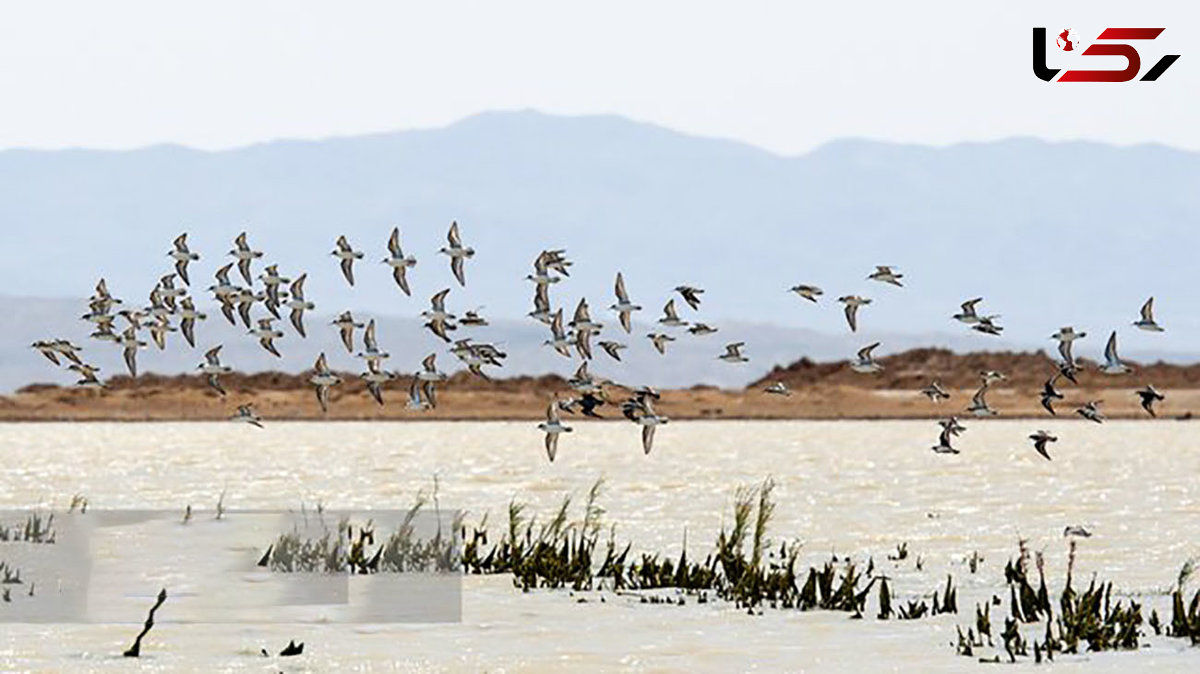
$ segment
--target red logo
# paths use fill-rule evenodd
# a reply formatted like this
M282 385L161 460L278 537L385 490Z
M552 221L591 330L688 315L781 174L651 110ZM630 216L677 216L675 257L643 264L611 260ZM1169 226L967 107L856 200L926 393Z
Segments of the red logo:
M1047 82L1127 82L1136 78L1141 71L1141 56L1134 46L1120 41L1147 41L1156 39L1165 29L1161 28L1106 28L1096 39L1096 43L1090 45L1078 53L1083 56L1120 56L1126 60L1126 68L1119 70L1067 70L1055 79L1061 69L1049 68L1046 63L1047 32L1045 27L1035 27L1033 31L1033 69L1036 76ZM1180 55L1164 55L1141 77L1139 81L1155 81L1178 59ZM1065 29L1056 35L1056 44L1061 51L1068 52L1077 51L1081 45L1072 29Z

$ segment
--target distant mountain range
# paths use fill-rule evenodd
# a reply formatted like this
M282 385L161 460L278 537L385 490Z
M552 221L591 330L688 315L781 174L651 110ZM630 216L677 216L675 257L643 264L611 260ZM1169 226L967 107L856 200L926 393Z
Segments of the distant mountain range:
M277 141L230 151L204 152L169 145L131 151L0 151L0 306L12 320L0 343L0 389L49 378L29 340L67 333L79 339L79 300L103 275L116 295L142 303L159 275L171 270L166 253L173 237L184 230L202 259L193 269L195 292L209 285L239 230L288 276L309 271L308 294L324 318L345 308L389 318L380 338L405 359L418 358L438 346L411 318L428 306L428 296L447 286L452 312L481 306L495 320L494 338L509 342L513 372L569 371L568 362L536 346L545 338L541 327L521 317L530 309L532 285L522 279L542 248L564 247L575 263L570 277L552 290L567 312L585 295L596 317L613 327L612 280L622 270L633 299L646 307L640 318L647 324L681 282L706 288L699 318L723 331L704 340L682 338L665 360L651 354L644 330L627 338L634 373L659 384L741 384L804 354L817 358L846 357L869 341L884 340L883 353L923 344L960 348L1049 347L1048 334L1073 323L1093 335L1077 346L1088 356L1099 352L1109 329L1119 329L1126 355L1191 360L1200 319L1191 306L1193 255L1200 243L1200 155L1159 146L1114 147L1096 143L1050 143L1022 138L941 148L840 140L798 157L781 157L737 142L693 137L618 117L554 117L533 112L486 113L440 129L307 141ZM411 274L415 297L399 293L381 260L392 225L400 225L406 249L420 260ZM451 219L459 221L464 239L479 252L467 265L468 288L460 290L437 253ZM983 311L1002 314L1004 341L967 332L947 318L968 297L985 296ZM353 290L342 279L332 255L334 238L342 233L367 253ZM201 343L237 340L247 369L275 365L249 336L201 331ZM285 339L285 366L309 366L317 348L341 349L323 331L303 344ZM834 298L859 292L876 300L861 312L862 333L849 336ZM1149 295L1155 295L1163 335L1147 335L1128 327ZM724 341L746 341L752 361L744 373L714 359ZM864 280L875 264L892 264L905 274L903 290ZM199 363L199 353L145 358L148 367L170 371ZM785 292L794 283L815 282L827 291L819 306Z

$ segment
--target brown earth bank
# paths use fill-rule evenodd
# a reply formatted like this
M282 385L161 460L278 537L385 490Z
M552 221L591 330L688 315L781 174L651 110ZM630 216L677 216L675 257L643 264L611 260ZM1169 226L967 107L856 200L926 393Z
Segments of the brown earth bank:
M541 417L551 396L570 397L572 393L564 378L553 375L483 380L461 371L437 388L438 408L419 412L405 409L409 377L400 377L385 387L385 405L379 407L356 376L343 372L344 383L332 390L329 411L323 414L307 381L308 374L267 373L222 375L221 382L229 394L223 398L207 386L205 378L196 375L113 377L104 392L36 383L0 399L0 421L94 421L226 420L239 404L253 403L256 411L266 419L327 420L533 420ZM944 349L916 349L879 359L885 370L873 376L851 372L846 362L818 363L806 359L778 368L744 389L731 390L705 386L663 391L657 411L673 418L792 419L933 418L954 414L962 416L984 370L1004 372L1009 379L989 389L988 401L1001 418L1048 417L1037 399L1043 383L1056 369L1045 352L1005 352L956 354ZM1167 396L1158 406L1159 418L1191 418L1191 410L1200 410L1200 365L1151 364L1135 367L1134 374L1114 377L1097 374L1089 363L1078 377L1078 387L1060 379L1057 387L1067 398L1055 404L1060 417L1075 418L1072 410L1086 401L1101 400L1104 413L1113 418L1148 418L1133 391L1150 382ZM935 379L952 395L950 400L934 405L917 391ZM616 385L606 388L611 404L599 409L601 416L620 419L617 403L629 392ZM762 389L776 380L786 383L794 393L789 397L765 394Z

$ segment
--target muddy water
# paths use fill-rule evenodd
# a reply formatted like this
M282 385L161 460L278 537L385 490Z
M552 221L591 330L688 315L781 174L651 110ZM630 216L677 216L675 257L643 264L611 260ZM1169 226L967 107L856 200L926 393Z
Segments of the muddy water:
M653 606L610 594L581 605L566 593L521 594L506 577L465 578L461 623L370 625L325 624L171 625L166 607L138 664L117 657L137 630L129 625L0 625L0 671L423 671L674 670L953 671L982 666L953 654L954 624L970 624L974 602L1004 594L1003 567L1022 539L1042 555L1055 586L1066 565L1065 525L1083 525L1095 535L1080 541L1075 577L1099 575L1159 611L1183 561L1200 554L1200 449L1190 422L969 422L957 456L934 455L937 427L927 422L677 422L660 429L652 455L643 456L636 427L622 423L575 423L575 432L562 438L557 462L547 463L538 431L529 423L271 423L263 430L232 424L0 424L0 507L65 508L72 494L86 494L93 508L195 508L197 524L209 517L221 492L229 510L323 504L330 508L406 508L436 481L439 504L502 522L512 497L530 503L530 512L549 512L569 493L579 502L598 477L606 479L600 502L619 539L632 541L635 549L678 554L686 531L690 555L704 557L728 514L737 487L774 478L777 506L770 534L775 542L799 540L805 563L818 564L833 554L873 559L888 573L901 600L930 594L952 573L960 587L960 615L909 622L850 621L844 614L771 611L753 617L721 605ZM1199 671L1200 652L1174 640L1147 637L1144 651L1059 659L1061 669ZM1051 463L1036 455L1024 437L1039 427L1059 435ZM292 637L309 643L305 656L283 660L257 655L263 646L277 650ZM145 587L128 587L111 599L145 607ZM910 556L898 562L885 559L905 542ZM984 560L973 575L964 561L976 551ZM992 615L1001 624L1008 601Z

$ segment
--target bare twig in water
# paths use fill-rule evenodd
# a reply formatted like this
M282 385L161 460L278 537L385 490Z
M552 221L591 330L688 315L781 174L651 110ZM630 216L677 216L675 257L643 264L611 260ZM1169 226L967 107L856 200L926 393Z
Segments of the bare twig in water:
M164 587L158 595L156 603L150 610L141 632L139 633L131 647L122 654L126 657L139 657L141 644L142 640L154 625L154 615L158 608L165 602L168 595Z

